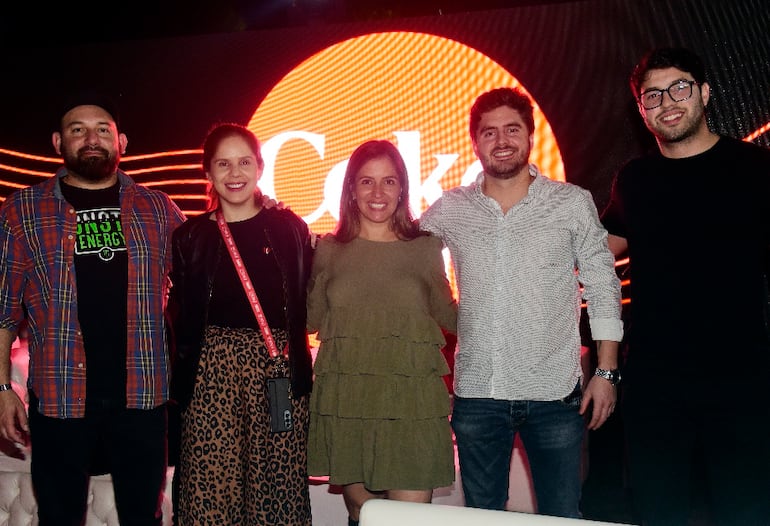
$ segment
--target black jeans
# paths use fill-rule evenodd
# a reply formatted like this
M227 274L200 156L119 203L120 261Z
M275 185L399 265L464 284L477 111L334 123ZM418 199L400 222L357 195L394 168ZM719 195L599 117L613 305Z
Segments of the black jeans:
M80 526L85 521L90 473L96 461L112 474L118 518L121 526L149 526L162 524L161 493L165 487L166 467L166 437L167 421L165 405L151 410L122 409L108 408L92 411L84 418L59 419L41 415L37 410L37 399L30 393L29 421L32 452L32 482L38 506L39 526Z
M712 522L721 526L766 526L770 521L770 415L766 401L760 397L735 398L733 402L708 403L706 396L697 396L691 385L670 383L667 379L659 384L648 381L639 388L637 384L625 385L623 395L623 418L627 442L631 488L639 520L647 526L677 526L687 524L693 509L693 503L704 500ZM728 400L736 397L732 391L722 389L719 382L714 383L721 388L718 399ZM698 472L699 484L694 484L693 471ZM673 386L668 392L660 387L667 383ZM700 496L694 493L696 489L706 495Z

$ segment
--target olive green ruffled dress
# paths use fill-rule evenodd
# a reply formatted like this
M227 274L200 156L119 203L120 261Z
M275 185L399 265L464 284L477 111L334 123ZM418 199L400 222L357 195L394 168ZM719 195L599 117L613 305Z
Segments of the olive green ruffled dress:
M378 242L359 239L343 244L328 236L319 240L314 259L308 299L308 327L311 332L318 331L320 346L315 363L315 383L310 402L310 424L308 459L310 476L329 476L330 483L342 485L362 481L370 490L403 489L429 489L452 485L455 475L454 454L448 417L450 410L449 394L442 377L450 372L441 350L445 343L442 327L451 332L456 331L456 304L446 277L440 241L427 235L410 241Z

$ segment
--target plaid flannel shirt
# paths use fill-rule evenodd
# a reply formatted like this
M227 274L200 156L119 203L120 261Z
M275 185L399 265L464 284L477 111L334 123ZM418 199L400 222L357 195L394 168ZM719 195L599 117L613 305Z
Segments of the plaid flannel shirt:
M87 370L83 340L78 319L74 251L77 223L75 210L62 196L59 180L67 172L63 167L51 179L15 192L0 206L0 313L0 328L15 331L26 316L28 324L30 362L28 385L39 399L39 412L50 417L75 418L84 416ZM128 250L127 345L127 408L149 409L164 403L168 397L168 356L164 314L171 261L171 233L184 221L184 215L166 194L138 185L123 172L119 170L121 218Z

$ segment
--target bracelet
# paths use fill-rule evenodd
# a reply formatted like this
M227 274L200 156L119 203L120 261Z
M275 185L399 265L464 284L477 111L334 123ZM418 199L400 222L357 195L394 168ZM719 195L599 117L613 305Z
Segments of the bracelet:
M0 392L12 390L12 384L8 383L4 384L0 384Z

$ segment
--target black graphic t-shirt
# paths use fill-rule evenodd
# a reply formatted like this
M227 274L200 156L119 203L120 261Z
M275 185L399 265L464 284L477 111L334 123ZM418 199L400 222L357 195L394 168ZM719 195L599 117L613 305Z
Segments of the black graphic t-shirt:
M75 249L75 269L76 275L78 316L83 334L87 366L87 409L125 407L126 375L126 351L127 287L128 263L126 243L121 221L118 184L106 189L91 190L74 187L62 182L61 186L64 197L76 209L78 222Z

